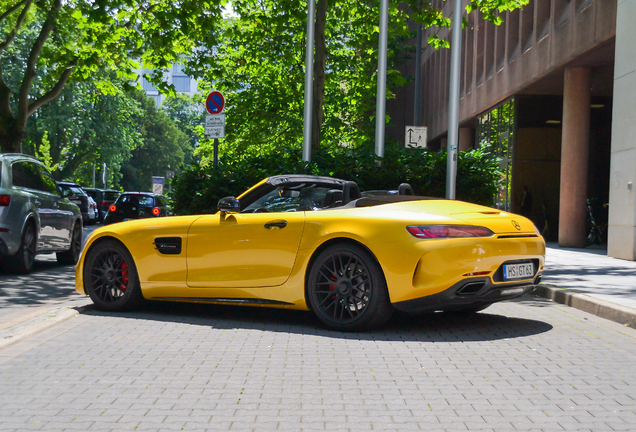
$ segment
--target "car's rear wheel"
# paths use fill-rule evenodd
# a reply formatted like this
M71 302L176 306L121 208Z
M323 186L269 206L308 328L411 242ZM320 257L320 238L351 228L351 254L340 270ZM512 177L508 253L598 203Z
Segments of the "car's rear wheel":
M373 329L385 324L390 318L394 310L390 302L386 282L380 266L369 252L357 245L346 243L339 243L326 248L314 259L307 281L307 294L309 305L318 318L330 329L342 331L353 331Z
M74 225L71 237L71 242L69 251L61 252L57 253L56 255L58 263L64 265L75 265L79 258L81 252L82 240L82 225L78 222Z
M7 259L10 269L12 269L18 273L25 274L29 273L33 268L37 244L37 236L35 227L33 222L29 220L26 224L22 234L20 247L15 254Z
M109 311L122 311L129 310L139 305L143 300L135 264L128 250L120 243L114 240L105 240L89 250L84 265L84 288L98 309Z

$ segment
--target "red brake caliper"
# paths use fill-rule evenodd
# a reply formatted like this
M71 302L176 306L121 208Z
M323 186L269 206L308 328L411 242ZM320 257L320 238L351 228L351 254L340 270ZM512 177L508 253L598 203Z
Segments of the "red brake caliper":
M329 289L330 291L334 291L335 289L335 285L333 284L329 284ZM333 273L330 279L333 281L336 281L337 279ZM337 295L333 295L332 298L333 299L335 300L337 297Z
M122 280L123 284L120 287L122 291L125 291L129 280L128 275L127 265L126 262L123 262L120 268L122 269L122 276L123 276Z

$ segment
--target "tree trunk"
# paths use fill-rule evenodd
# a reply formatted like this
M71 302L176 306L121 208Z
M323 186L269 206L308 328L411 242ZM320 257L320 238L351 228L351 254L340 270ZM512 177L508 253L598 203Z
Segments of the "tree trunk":
M318 0L316 10L315 33L314 79L313 86L312 134L311 141L312 154L320 149L321 129L324 122L324 112L323 108L325 89L325 82L326 76L325 72L327 55L325 39L325 29L328 0Z
M19 130L15 127L10 129L4 133L0 133L0 153L22 153L22 141L24 137L25 133L24 129Z

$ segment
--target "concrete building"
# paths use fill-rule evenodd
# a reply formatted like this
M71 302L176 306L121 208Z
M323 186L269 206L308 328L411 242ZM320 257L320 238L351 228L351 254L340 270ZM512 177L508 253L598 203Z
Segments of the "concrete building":
M477 11L465 17L469 24L463 31L460 99L460 149L485 148L500 155L505 173L496 207L519 213L523 186L527 185L533 196L532 218L540 229L547 228L546 237L566 247L585 247L588 231L586 198L594 198L600 203L609 203L608 255L631 260L636 257L636 120L636 0L532 0L521 10L501 13L505 23L498 27L484 20ZM443 148L447 144L450 50L426 47L423 52L420 67L422 78L421 94L415 95L413 85L404 89L386 106L394 124L386 131L393 139L402 139L405 124L428 126L428 147ZM433 1L434 5L444 10L445 15L452 15L453 2ZM429 29L452 43L450 29ZM416 98L421 102L420 119L414 119L413 105ZM414 75L416 65L412 59L404 68L405 75ZM430 33L423 32L424 46Z
M165 82L173 84L177 93L184 93L192 96L197 93L198 88L196 80L187 76L183 71L183 65L175 64L164 76ZM156 87L142 76L142 72L141 70L136 73L138 73L138 78L143 89L149 97L153 98L158 107L166 97L160 93ZM143 73L151 73L151 71L143 71Z

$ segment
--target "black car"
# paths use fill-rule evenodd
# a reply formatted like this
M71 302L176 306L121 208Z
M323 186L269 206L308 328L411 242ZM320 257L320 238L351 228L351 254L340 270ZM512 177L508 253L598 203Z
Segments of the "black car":
M95 200L97 204L99 214L98 217L99 222L103 223L111 205L114 204L121 194L119 191L112 189L88 188L84 188L87 194L91 196Z
M61 182L57 182L58 187L62 190L62 195L78 206L82 215L84 225L90 224L91 219L89 214L90 210L90 206L88 196L81 186L75 183L59 181Z
M144 192L124 192L115 203L110 206L109 211L104 220L105 225L113 223L136 219L166 216L171 216L172 212L169 206L166 198L162 195Z

